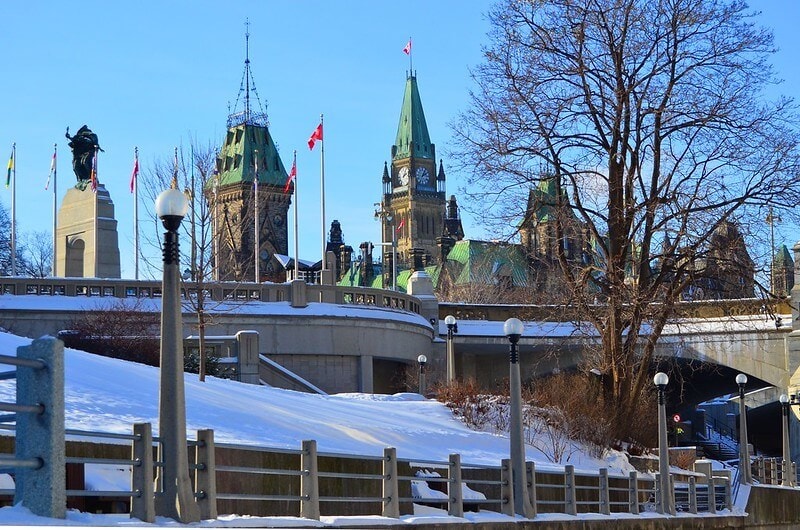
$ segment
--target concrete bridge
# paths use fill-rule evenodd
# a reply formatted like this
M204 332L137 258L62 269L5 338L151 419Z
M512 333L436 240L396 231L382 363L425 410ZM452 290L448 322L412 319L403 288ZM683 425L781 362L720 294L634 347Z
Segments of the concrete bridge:
M429 281L422 278L410 295L376 289L308 285L300 281L283 284L184 284L184 336L196 334L197 315L190 308L199 288L208 295L208 335L228 336L247 329L259 332L258 351L326 392L393 392L406 389L404 375L415 371L417 355L427 355L433 374L444 373L446 327L443 318L452 313L459 320L459 332L455 336L456 374L489 386L508 377L508 342L502 331L503 321L513 316L524 320L526 328L520 343L522 374L527 378L577 367L586 349L598 345L592 329L576 325L580 317L562 308L513 305L478 305L437 303ZM683 413L705 399L736 391L734 376L741 371L749 376L748 389L773 388L748 399L748 406L765 405L771 416L779 393L800 393L800 376L794 376L800 362L800 331L793 331L790 324L798 320L786 303L766 314L761 300L737 300L681 304L678 308L678 318L666 328L657 350L659 357L683 362L688 390L676 409ZM124 310L160 313L160 282L74 278L1 278L0 287L0 325L11 332L32 338L59 333L90 311ZM696 371L698 361L717 367L712 371ZM795 438L800 441L799 426Z

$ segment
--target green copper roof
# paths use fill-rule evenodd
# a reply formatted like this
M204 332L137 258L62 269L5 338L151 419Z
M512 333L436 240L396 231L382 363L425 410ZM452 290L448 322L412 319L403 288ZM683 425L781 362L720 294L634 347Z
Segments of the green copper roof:
M523 248L519 245L470 240L466 239L456 243L448 255L448 261L457 262L461 266L455 279L455 284L467 284L471 283L492 284L494 279L500 276L512 277L513 286L524 286L528 284L528 265Z
M793 265L794 261L793 260L790 252L786 245L782 245L779 249L774 258L774 264L784 266L789 265Z
M431 142L417 85L416 77L410 75L407 79L396 139L392 152L393 159L403 159L411 157L435 160L435 147Z
M260 184L269 184L282 187L285 185L288 175L267 127L250 124L239 124L229 128L225 141L218 156L219 185L223 186L244 182L253 183L256 166L256 150L258 155L258 180Z

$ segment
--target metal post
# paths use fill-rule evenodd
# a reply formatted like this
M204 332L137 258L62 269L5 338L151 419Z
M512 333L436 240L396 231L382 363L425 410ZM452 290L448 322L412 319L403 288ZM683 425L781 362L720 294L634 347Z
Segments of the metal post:
M689 509L690 513L696 514L698 511L697 504L697 495L696 480L694 476L690 476L688 479L689 489Z
M739 414L740 418L739 433L739 457L740 461L739 472L740 482L743 484L748 484L752 482L752 473L750 467L748 448L747 425L745 398L745 386L747 382L747 375L739 373L736 377L736 382L739 388Z
M427 362L427 358L424 354L420 354L417 358L419 366L419 394L424 397L426 393L426 380L425 367Z
M781 473L782 477L782 487L793 487L793 478L791 472L792 466L790 449L789 416L790 408L789 399L786 394L782 394L779 399L781 404L782 412L782 435L783 449Z
M536 477L535 462L529 460L526 464L526 477L531 513L530 515L532 518L537 516L537 505L536 482Z
M665 400L665 390L669 380L668 376L662 372L658 372L654 378L654 383L658 390L658 409L659 443L659 478L660 482L659 487L661 495L660 513L669 514L674 514L673 492L670 486L669 457L667 435L666 405Z
M174 187L160 194L156 202L157 215L161 218L166 230L164 235L160 363L159 432L162 468L158 471L164 489L156 495L156 514L174 519L183 523L200 522L200 513L194 497L188 466L188 452L186 438L185 394L184 389L182 325L182 312L180 296L178 229L188 209L188 202L182 192L176 189L178 183L173 179Z
M445 322L447 329L447 339L446 346L447 350L446 367L446 382L449 384L453 382L455 378L454 339L454 334L458 332L457 322L454 316L448 314L445 318Z
M510 342L509 364L510 368L510 448L512 467L512 475L514 494L514 508L516 513L527 517L531 516L527 491L527 476L525 466L525 451L522 412L521 381L517 344L523 330L523 325L518 319L510 318L504 324L504 331Z

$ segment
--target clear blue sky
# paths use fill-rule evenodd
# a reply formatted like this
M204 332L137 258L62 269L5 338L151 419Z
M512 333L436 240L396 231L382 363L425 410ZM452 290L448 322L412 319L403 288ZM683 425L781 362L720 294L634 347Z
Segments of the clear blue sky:
M409 60L402 50L410 35L413 40L413 62L432 140L448 169L447 149L452 138L447 124L469 105L469 67L478 63L488 28L484 13L489 3L455 0L389 2L371 1L243 1L109 2L91 0L83 2L0 2L0 19L5 21L0 37L2 117L0 121L0 156L4 168L14 141L17 145L17 222L20 233L52 230L52 194L44 189L54 142L59 148L59 201L75 180L64 132L68 125L73 134L84 122L97 133L104 151L99 162L100 177L115 202L124 277L133 277L133 201L128 189L134 147L138 145L143 171L155 160L169 159L174 147L191 141L221 143L229 105L236 100L243 71L245 19L250 19L250 58L256 87L270 117L270 130L288 170L294 148L298 151L301 259L319 260L320 237L319 202L319 153L309 151L305 141L325 113L326 218L341 221L346 242L356 248L363 241L380 242L379 226L373 217L375 203L381 200L381 173L395 136ZM762 23L773 29L780 51L774 61L779 74L785 81L781 93L800 97L800 34L800 2L789 0L752 1L752 7L763 10ZM486 238L478 219L463 215L467 237ZM464 180L452 169L448 174L447 193L457 193ZM778 225L776 239L787 237L792 244L798 233ZM0 202L10 207L11 190L0 189ZM153 223L142 218L141 231L152 230Z

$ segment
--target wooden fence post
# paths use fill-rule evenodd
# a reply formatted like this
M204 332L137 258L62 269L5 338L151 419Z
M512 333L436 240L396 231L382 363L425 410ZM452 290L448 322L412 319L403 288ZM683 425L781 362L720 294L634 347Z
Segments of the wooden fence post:
M399 501L398 470L396 454L396 449L392 447L384 447L383 470L383 493L382 516L396 519L400 517Z
M317 454L317 446L315 440L305 440L302 442L301 465L301 489L300 516L308 519L319 520L320 516L318 471Z
M195 474L195 491L198 495L197 498L201 519L216 519L218 515L217 504L214 431L210 429L197 430L197 442L195 460L198 467Z
M503 514L514 517L514 505L513 484L511 472L511 463L510 459L502 459L501 464L501 496L502 502L501 506Z
M449 458L448 479L448 515L456 517L463 517L464 513L463 508L463 493L460 454L450 454Z
M131 483L131 490L134 494L131 500L130 516L141 520L147 523L153 523L155 519L154 492L154 473L152 428L150 423L139 423L133 425L133 433L136 437L132 443L132 460L136 463L132 466Z

